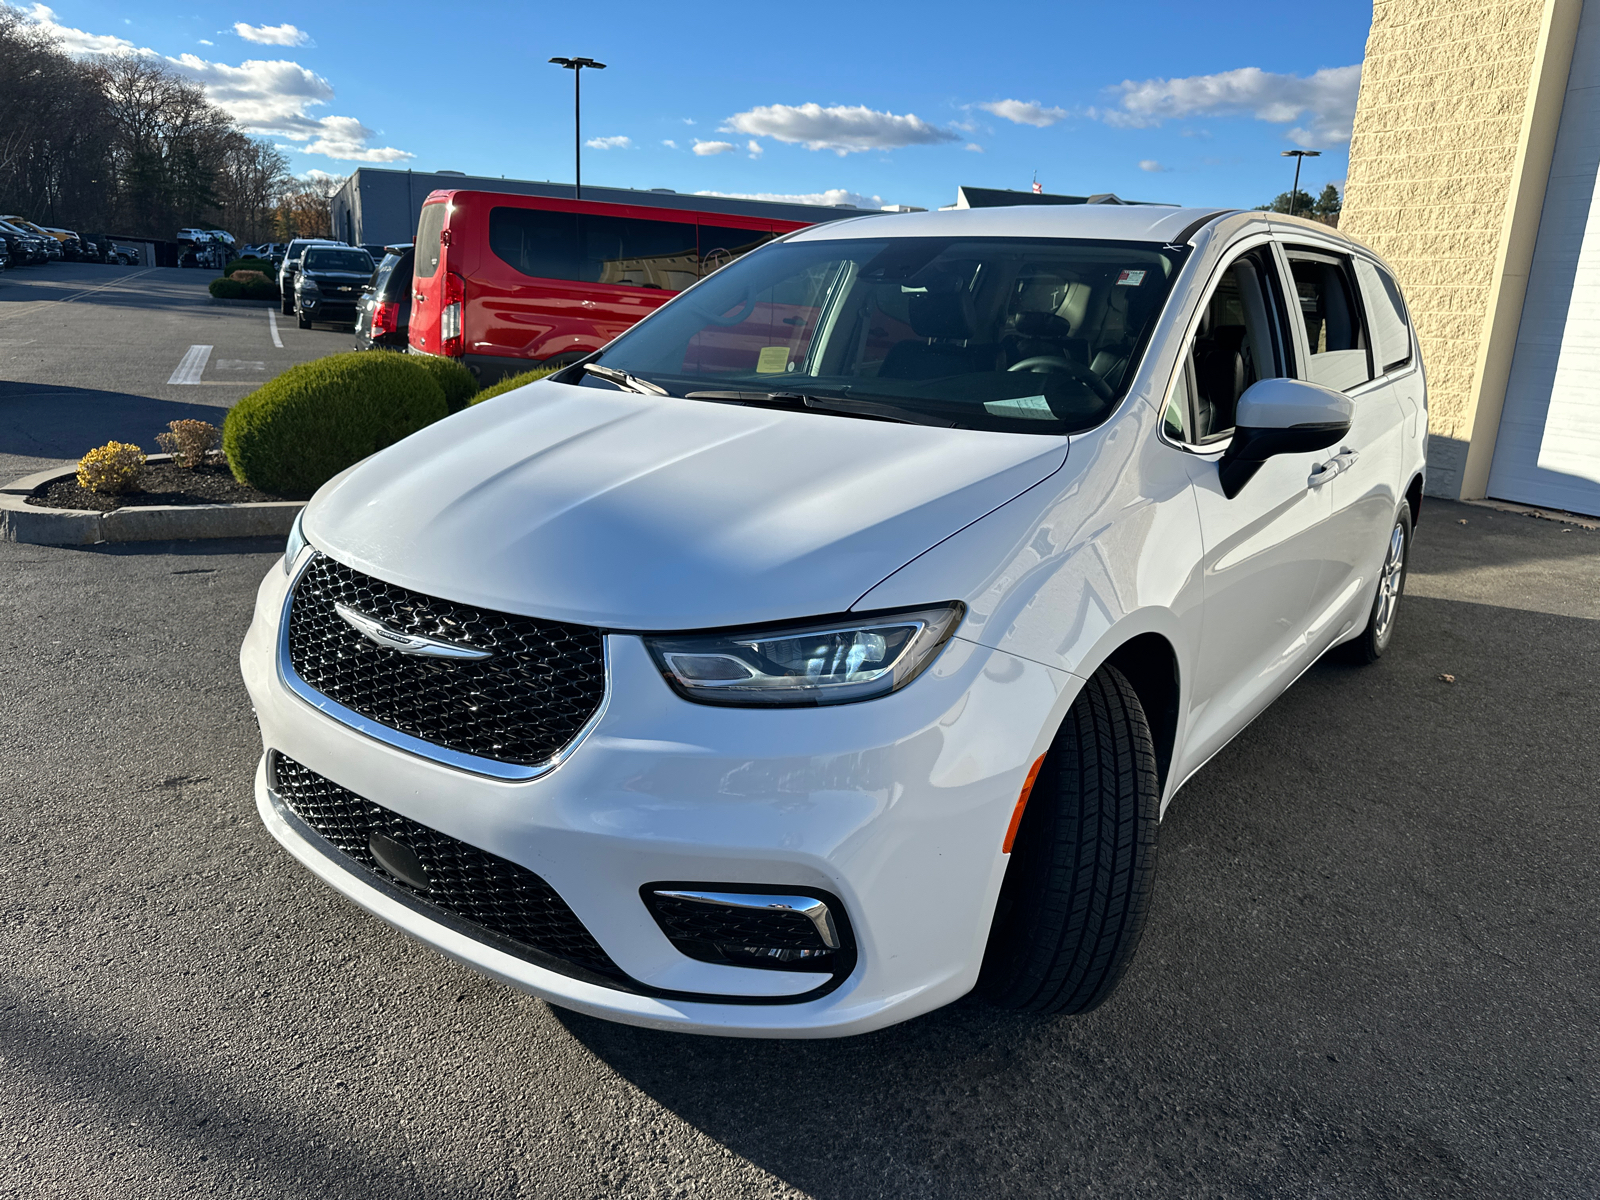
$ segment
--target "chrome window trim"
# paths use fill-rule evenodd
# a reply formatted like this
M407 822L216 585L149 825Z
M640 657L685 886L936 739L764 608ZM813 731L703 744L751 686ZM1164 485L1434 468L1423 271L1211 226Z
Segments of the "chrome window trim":
M368 718L313 689L291 667L289 653L289 619L296 588L307 568L323 551L308 546L312 552L304 554L293 573L281 607L276 663L279 681L301 701L343 725L392 748L456 770L509 782L521 782L536 779L556 769L582 744L605 715L612 695L612 673L610 669L610 635L602 632L603 693L597 709L567 744L546 760L533 764L512 764L451 749L405 733Z

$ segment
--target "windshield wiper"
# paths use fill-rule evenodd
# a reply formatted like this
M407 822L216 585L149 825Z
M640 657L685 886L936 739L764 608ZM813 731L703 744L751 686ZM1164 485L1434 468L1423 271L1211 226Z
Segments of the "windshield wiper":
M669 395L668 391L656 384L623 371L593 363L586 363L583 368L585 372L611 383L624 390L646 395L663 396Z
M929 416L894 405L844 399L830 399L793 391L760 392L754 391L717 390L688 392L687 399L791 409L805 409L861 418L948 428L955 426L953 421Z

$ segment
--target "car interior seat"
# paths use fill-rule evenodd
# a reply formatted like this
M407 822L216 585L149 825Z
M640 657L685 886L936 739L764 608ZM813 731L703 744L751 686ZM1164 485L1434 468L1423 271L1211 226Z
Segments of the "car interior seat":
M999 370L1000 347L994 343L971 343L977 334L974 298L962 279L954 275L941 275L927 280L922 289L907 294L909 324L919 340L904 339L890 348L879 371L879 377L915 380Z

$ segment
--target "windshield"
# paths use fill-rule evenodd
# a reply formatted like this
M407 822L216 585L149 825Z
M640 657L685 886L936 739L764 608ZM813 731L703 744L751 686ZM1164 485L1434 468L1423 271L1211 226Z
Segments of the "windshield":
M366 251L358 249L313 247L307 249L302 260L303 269L309 271L327 271L369 274L373 271L372 259Z
M1065 239L884 239L779 243L736 260L613 342L594 362L662 386L676 396L707 390L749 393L798 393L818 400L870 401L876 412L961 428L1056 434L1088 429L1104 419L1125 392L1185 252L1153 244ZM587 386L609 386L592 376Z

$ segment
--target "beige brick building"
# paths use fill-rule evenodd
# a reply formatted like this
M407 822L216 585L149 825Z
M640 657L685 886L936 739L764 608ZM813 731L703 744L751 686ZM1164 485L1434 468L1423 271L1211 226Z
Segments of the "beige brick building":
M1585 14L1581 0L1376 0L1355 124L1342 228L1389 259L1406 291L1424 354L1430 393L1429 492L1459 498L1497 497L1587 512L1600 511L1600 236L1588 236L1600 158L1600 0Z

